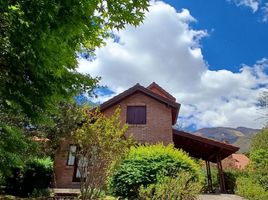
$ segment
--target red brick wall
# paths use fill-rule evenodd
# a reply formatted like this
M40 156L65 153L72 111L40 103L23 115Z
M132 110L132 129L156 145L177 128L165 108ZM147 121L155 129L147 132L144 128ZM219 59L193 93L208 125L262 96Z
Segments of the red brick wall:
M112 115L117 107L120 106L121 110L121 120L124 124L126 122L126 118L127 106L140 105L145 105L147 110L147 125L130 125L128 130L127 135L132 134L134 138L139 142L144 143L144 142L149 143L153 143L162 142L165 144L172 143L172 121L171 108L158 101L153 99L142 93L138 92L123 100L120 103L109 108L103 112L106 116Z
M70 141L62 141L58 151L56 154L54 164L54 184L53 182L54 187L59 188L78 188L80 183L76 182L71 181L73 180L74 166L68 166L67 163L69 149Z
M120 106L121 110L121 120L124 124L126 121L126 114L127 106L140 105L146 105L147 119L147 123L144 125L130 125L126 135L132 134L137 141L141 143L147 143L154 144L152 143L162 142L165 144L172 143L172 121L171 108L141 93L136 93L123 100L118 104L108 109L103 112L106 116L112 115L117 107ZM67 160L69 148L70 141L63 141L61 145L58 153L56 154L54 166L55 172L55 187L62 188L74 188L79 187L79 183L72 182L73 178L74 168L73 166L67 166Z

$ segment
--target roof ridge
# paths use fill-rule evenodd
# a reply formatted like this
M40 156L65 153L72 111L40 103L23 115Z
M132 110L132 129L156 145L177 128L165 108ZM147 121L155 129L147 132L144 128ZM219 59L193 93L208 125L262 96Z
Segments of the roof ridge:
M167 98L169 98L175 101L176 101L176 98L173 96L159 85L157 83L153 82L146 88L150 90L150 88L154 87L154 85L157 89L161 90L159 91L164 93L165 96L166 94Z

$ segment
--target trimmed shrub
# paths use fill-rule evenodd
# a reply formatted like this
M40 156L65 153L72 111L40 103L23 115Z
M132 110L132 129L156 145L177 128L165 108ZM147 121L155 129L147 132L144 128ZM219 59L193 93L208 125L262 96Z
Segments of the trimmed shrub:
M238 177L236 183L236 189L235 193L250 200L263 200L268 199L268 191L265 191L265 190L259 183L255 182L252 178L246 177Z
M155 145L147 146L132 147L129 153L114 172L112 178L111 176L110 185L112 190L115 195L123 197L133 198L137 197L139 188L143 185L145 187L150 184L153 184L157 182L157 176L161 173L167 176L171 176L174 172L187 171L193 176L195 180L201 179L201 175L199 166L184 152L180 150L176 149L171 145L165 146L162 144Z
M52 160L48 157L49 158L39 159L38 158L32 159L27 162L26 163L24 168L14 168L13 171L12 175L6 178L7 189L6 190L7 193L10 194L17 196L26 197L33 193L34 190L40 190L48 188L50 184L53 168L53 164Z
M150 183L147 187L141 186L139 192L139 199L144 200L157 200L161 199L170 200L189 200L196 199L202 187L202 185L199 181L195 181L192 176L193 175L188 172L180 172L174 176L169 177L167 176L161 176L157 178L157 183L151 184Z

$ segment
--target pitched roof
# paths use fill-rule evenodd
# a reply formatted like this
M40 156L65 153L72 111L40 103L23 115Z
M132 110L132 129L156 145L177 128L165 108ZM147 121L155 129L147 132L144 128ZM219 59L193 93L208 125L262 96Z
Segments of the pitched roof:
M246 155L242 154L232 154L232 158L237 162L236 165L237 165L239 169L243 169L247 166L245 165L248 165L250 161L248 157Z
M137 84L125 91L121 93L107 101L100 105L100 110L103 111L116 104L130 96L134 94L135 93L140 92L158 101L159 102L164 104L172 108L172 124L174 125L176 122L178 115L180 107L180 104L172 100L154 92L149 89L144 87L137 83Z
M223 159L229 156L239 150L239 147L234 146L229 144L217 141L185 132L184 131L180 131L173 129L173 140L175 147L180 148L189 153L190 156L213 162L217 162L217 154L221 155L221 159Z
M160 86L156 83L154 82L150 84L147 88L147 89L151 90L151 91L156 93L175 102L176 102L176 98L174 97Z

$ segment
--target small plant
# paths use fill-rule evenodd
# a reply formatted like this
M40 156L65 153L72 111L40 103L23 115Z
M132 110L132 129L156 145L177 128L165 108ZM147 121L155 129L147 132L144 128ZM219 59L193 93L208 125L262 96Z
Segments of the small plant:
M196 198L200 191L202 187L201 183L193 178L192 174L188 172L178 172L180 173L176 173L172 176L167 176L159 175L157 179L157 183L151 184L147 186L141 186L139 192L139 199L144 200L157 200L161 199L170 200L191 200L196 199Z

